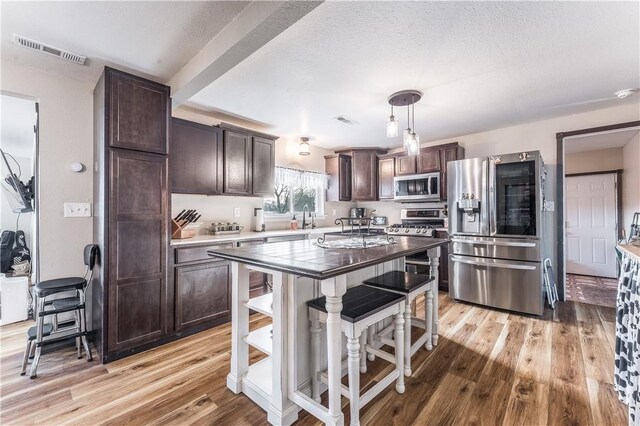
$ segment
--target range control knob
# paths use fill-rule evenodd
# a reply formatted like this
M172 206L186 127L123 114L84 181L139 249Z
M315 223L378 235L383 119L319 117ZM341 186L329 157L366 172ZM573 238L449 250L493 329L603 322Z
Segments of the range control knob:
M425 229L422 230L423 234L427 234L429 230L425 228Z
M421 229L416 229L415 233L418 234L421 232Z
M410 231L410 230L408 227L406 230L405 228L405 233L409 233Z

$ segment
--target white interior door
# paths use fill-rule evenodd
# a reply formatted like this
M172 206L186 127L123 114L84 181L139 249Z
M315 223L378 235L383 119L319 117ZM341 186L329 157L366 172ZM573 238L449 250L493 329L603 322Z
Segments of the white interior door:
M567 273L616 278L615 246L617 242L617 223L616 174L600 174L568 177L565 181L566 189L566 245Z

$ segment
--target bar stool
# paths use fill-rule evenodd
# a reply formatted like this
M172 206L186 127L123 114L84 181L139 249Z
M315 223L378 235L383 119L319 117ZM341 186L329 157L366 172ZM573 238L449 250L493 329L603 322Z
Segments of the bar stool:
M402 373L404 360L403 353L404 348L402 343L395 345L395 357L371 347L366 344L367 332L368 327L391 316L395 325L395 332L400 343L404 332L403 323L404 299L402 295L392 293L365 286L357 286L347 290L342 299L341 324L342 330L347 338L348 362L348 375L349 387L342 385L341 394L350 400L351 425L359 425L359 410L394 381L396 381L396 391L401 394L405 391L404 378ZM326 323L327 313L325 306L327 297L321 297L307 302L311 324L311 360L312 398L318 402L320 401L320 382L327 383L327 376L325 372L320 372L320 323ZM382 358L396 365L395 369L372 387L364 395L360 396L360 383L359 376L361 368L366 371L366 354L372 350Z
M23 359L21 375L25 375L27 362L31 353L35 351L34 357L31 367L30 378L37 378L37 370L43 346L76 337L76 344L78 348L78 357L81 357L82 345L88 356L88 361L92 361L92 355L88 344L87 337L85 304L86 298L86 289L92 278L94 268L98 254L98 246L94 244L85 246L84 253L84 262L87 267L84 277L73 277L53 279L39 282L34 287L36 298L36 326L30 328L27 333L27 345ZM58 329L56 320L54 325L44 323L44 317L56 315L65 312L74 312L75 316L74 323L70 328ZM75 296L54 300L46 300L50 296L74 290ZM44 337L52 337L45 341ZM59 333L61 337L56 337ZM75 332L68 333L71 330Z
M403 295L405 299L404 322L404 373L407 377L412 375L411 358L424 343L426 350L432 350L433 302L433 296L431 288L431 283L435 278L428 275L408 273L403 271L390 271L381 275L362 281L364 285L395 294ZM403 338L396 334L393 339L387 337L394 330L394 325L392 324L378 332L374 332L372 326L368 332L369 345L374 346L374 340L393 346L395 341ZM413 317L411 307L416 297L421 294L425 294L425 319ZM412 344L411 330L412 324L424 329L424 333Z

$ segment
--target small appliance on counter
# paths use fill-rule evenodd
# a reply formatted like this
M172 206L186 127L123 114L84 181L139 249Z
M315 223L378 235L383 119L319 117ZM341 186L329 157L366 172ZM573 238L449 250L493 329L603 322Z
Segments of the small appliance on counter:
M242 231L244 227L235 222L232 223L228 222L225 223L221 222L216 223L214 222L210 228L207 228L210 234L217 235L225 235L238 234Z
M265 230L264 217L264 212L262 208L254 208L254 231L259 232L264 232Z
M181 239L192 238L196 236L196 232L201 224L196 221L202 216L194 209L188 209L190 210L183 209L177 216L172 219L172 239Z
M359 220L367 217L367 209L365 208L351 208L350 211L348 220L348 224L351 225L356 225L365 224L364 221ZM365 223L367 224L370 222L368 221Z

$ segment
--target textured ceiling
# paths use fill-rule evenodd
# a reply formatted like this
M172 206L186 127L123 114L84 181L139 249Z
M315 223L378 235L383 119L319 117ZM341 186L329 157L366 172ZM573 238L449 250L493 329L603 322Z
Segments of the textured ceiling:
M94 84L102 72L103 65L110 64L166 82L220 31L244 9L249 2L219 1L202 2L198 1L171 2L167 1L61 2L14 2L2 1L0 5L1 14L2 60L10 60ZM80 66L54 57L17 46L11 41L14 33L89 57L88 66Z
M602 108L621 102L640 102L637 95L621 101L617 99L593 100L611 97L616 90L640 86L640 4L635 2L326 2L189 100L189 105L253 119L273 126L269 131L286 137L311 136L314 144L329 148L348 146L399 146L400 140L384 138L388 95L401 89L417 89L424 92L424 98L416 107L416 127L423 141L436 140L549 117ZM358 124L347 125L337 122L334 118L342 114ZM396 110L402 126L406 125L406 109Z
M582 152L605 149L622 147L634 137L639 132L638 128L633 128L628 130L623 130L587 135L582 135L565 139L565 153L568 154Z

